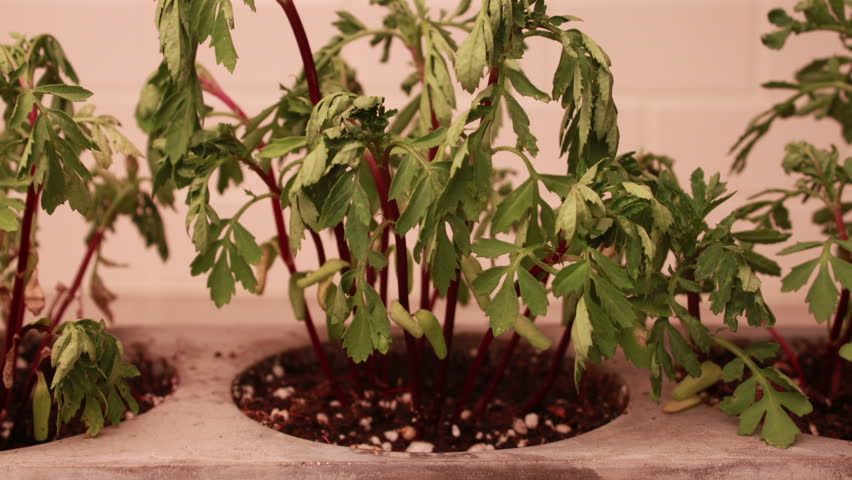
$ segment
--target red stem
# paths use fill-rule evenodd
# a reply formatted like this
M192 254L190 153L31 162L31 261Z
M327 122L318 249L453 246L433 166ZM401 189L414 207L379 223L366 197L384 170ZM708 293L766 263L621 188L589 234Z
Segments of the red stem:
M34 220L38 207L38 203L41 189L35 189L34 180L28 185L20 236L21 240L19 248L10 307L6 321L5 330L4 346L0 356L0 372L4 371L7 360L14 365L17 359L18 346L16 340L23 325L25 306L25 289L28 279L26 274L30 260ZM12 386L7 390L0 380L0 392L4 392L3 405L7 405L12 396ZM34 105L29 115L30 126L34 129L38 116L38 108ZM35 167L31 167L30 175L34 175Z
M803 370L799 361L799 357L784 337L773 327L768 327L768 330L775 340L781 347L789 361L795 373L799 379L798 383L803 389L807 389L807 380Z
M479 417L483 414L487 406L493 398L496 393L496 391L504 376L507 368L519 343L520 337L517 332L513 332L511 339L504 349L501 358L486 392L478 403L474 411L474 416Z
M329 381L331 389L339 401L345 406L349 406L349 401L344 394L339 385L322 346L310 313L310 309L306 306L305 311L305 322L313 349L323 371ZM284 222L280 198L276 196L271 198L271 202L277 231L279 248L281 256L291 275L295 274L297 271L295 263L289 248L289 239Z
M452 423L456 423L462 411L467 404L469 400L483 363L488 353L489 348L494 338L493 330L489 327L480 343L475 357L469 369L464 385L462 394L458 399L452 415Z
M548 376L540 389L530 399L522 408L521 412L528 412L537 407L550 391L554 384L562 365L564 357L571 339L571 331L573 324L573 318L565 327L560 342L554 355Z
M458 278L458 269L455 275L456 280L452 280L448 289L445 310L443 329L443 334L447 350L447 356L439 362L435 388L436 390L435 401L433 407L433 417L436 421L436 425L440 424L440 419L444 405L444 396L446 388L446 379L451 357L455 318L457 305L459 287Z
M31 363L29 372L25 384L25 388L21 393L22 396L27 394L30 390L36 374L42 362L42 352L50 343L52 339L52 333L61 322L67 309L73 301L82 285L83 280L95 253L99 248L104 237L104 231L99 229L94 232L89 240L86 251L69 289L64 292L62 300L55 315L52 316L50 324L44 337L38 349L36 350L35 357Z
M296 40L304 67L304 71L311 101L315 105L320 101L322 97L319 84L318 76L311 49L305 30L293 0L276 0L285 12Z

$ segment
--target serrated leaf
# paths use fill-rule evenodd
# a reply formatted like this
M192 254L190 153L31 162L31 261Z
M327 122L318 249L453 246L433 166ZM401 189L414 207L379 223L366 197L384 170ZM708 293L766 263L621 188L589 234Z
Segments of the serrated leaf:
M370 321L364 310L359 308L356 311L354 318L350 323L343 336L343 345L349 356L356 364L365 361L372 354L373 350L372 342L370 332Z
M226 253L223 249L208 278L207 285L210 290L211 298L219 309L229 302L235 293L235 282L226 260Z
M818 247L821 247L825 244L822 242L813 241L809 242L800 242L785 248L777 253L782 256L800 252L804 251Z
M481 23L488 21L482 13L480 13L470 33L458 48L455 61L455 68L456 76L459 82L466 91L473 92L478 86L484 69L487 65L487 52L486 41Z
M495 336L497 336L512 328L519 311L519 302L514 288L513 275L509 274L505 278L497 293L492 300L485 313L490 318L490 326L493 331Z
M782 242L788 239L792 234L771 230L760 229L756 230L737 232L733 233L734 238L742 242L769 244Z
M528 180L512 191L498 206L492 219L491 228L492 234L495 234L507 232L514 223L529 217L528 212L533 206L534 196L536 188L535 184L532 180Z
M511 82L515 90L520 94L524 96L533 98L539 101L546 102L550 102L550 96L536 87L522 71L521 71L508 68L503 70Z
M588 279L589 271L589 264L586 260L581 260L562 269L555 278L553 284L553 293L557 296L565 296L573 292L579 291L585 284Z
M519 269L517 273L520 290L523 301L528 307L531 314L535 316L547 314L548 301L546 290L543 284L524 269Z
M832 256L830 260L835 280L841 284L845 289L852 289L852 264L840 257Z
M839 292L830 275L826 264L821 265L807 296L806 299L810 306L809 311L813 313L818 323L827 322L835 310Z
M782 279L782 292L796 291L805 285L808 281L819 262L819 259L814 259L792 268L789 274Z
M256 241L254 236L249 232L238 222L234 222L232 227L233 231L233 236L240 254L249 264L254 265L259 263L263 255L263 253Z

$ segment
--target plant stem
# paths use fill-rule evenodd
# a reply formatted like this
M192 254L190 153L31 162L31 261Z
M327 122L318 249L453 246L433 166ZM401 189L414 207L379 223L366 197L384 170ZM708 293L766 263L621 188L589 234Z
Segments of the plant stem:
M798 383L803 389L807 389L807 381L797 355L785 338L773 327L768 327L768 330L775 340L781 347L789 361L794 371L799 379Z
M22 221L17 261L9 312L6 319L4 345L3 349L0 353L0 376L5 370L6 362L11 362L13 369L17 359L18 344L17 338L22 327L25 309L25 288L28 280L27 273L31 252L34 219L37 212L41 187L37 190L32 179L27 189L24 212ZM5 397L3 399L4 410L8 410L8 403L11 399L13 384L6 388L3 381L0 381L0 392L4 392ZM34 105L29 115L30 128L34 130L35 124L38 118L38 106ZM30 177L35 173L35 165L30 170Z
M477 353L468 371L463 389L462 394L458 399L451 418L452 423L456 422L465 406L468 402L482 366L487 355L490 346L494 338L493 330L489 327L482 339L478 348Z
M339 385L322 346L310 313L310 310L306 305L305 310L305 322L313 349L323 371L329 381L331 389L339 401L345 406L349 406L349 401L344 394ZM280 198L276 196L270 199L271 201L277 231L279 248L281 256L291 275L295 274L297 271L295 263L289 248L289 240L284 222Z
M311 48L303 25L293 0L276 0L286 14L297 43L304 68L304 72L308 88L311 101L315 105L322 99L318 76Z
M486 392L477 404L474 410L474 417L481 417L487 406L493 398L499 385L504 377L505 371L508 366L519 343L520 337L517 332L513 332L511 339L504 349L503 353L497 366L494 374Z
M525 413L531 411L539 405L551 390L560 371L566 351L571 339L571 332L574 320L573 317L565 327L557 349L553 357L551 367L547 377L543 385L528 401L520 410Z
M826 395L830 398L834 398L839 394L842 376L846 361L839 356L839 350L841 346L849 341L852 334L852 326L848 327L844 340L840 338L843 333L843 326L847 320L850 298L850 291L843 287L836 310L835 318L829 333L829 343L825 362L829 367L825 387ZM843 207L839 200L833 209L835 224L838 236L842 240L848 240L848 234L843 216ZM841 247L839 252L842 259L848 261L851 254L845 249Z
M700 321L701 317L700 306L700 294L696 292L687 292L688 311L691 316Z
M457 306L459 284L458 277L460 272L456 269L455 280L452 280L448 289L445 310L443 329L443 334L447 350L447 356L439 362L435 388L436 393L433 407L432 416L436 423L436 426L440 424L440 418L442 414L446 384L446 379L451 357L455 318Z
M20 394L22 397L28 394L37 372L43 360L42 355L43 350L49 345L52 339L51 335L56 328L61 322L67 309L73 301L82 285L82 283L94 255L99 249L104 237L104 230L100 228L94 231L89 240L86 251L69 289L64 292L62 300L55 314L50 320L50 324L40 345L36 351L35 356L31 363L24 390Z

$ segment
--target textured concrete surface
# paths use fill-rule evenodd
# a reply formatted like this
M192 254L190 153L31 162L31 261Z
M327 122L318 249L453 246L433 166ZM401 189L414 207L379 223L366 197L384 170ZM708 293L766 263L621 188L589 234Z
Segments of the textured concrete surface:
M478 478L661 479L690 478L713 479L852 479L852 443L803 435L795 446L783 451L768 447L757 438L736 436L736 421L709 407L699 407L674 416L664 414L648 398L647 376L618 359L605 366L620 370L630 389L631 400L626 414L598 430L567 440L529 448L476 453L436 454L380 453L358 451L298 439L273 431L245 417L231 401L230 384L236 373L268 355L307 342L302 325L294 321L281 326L255 325L244 316L234 328L186 326L126 327L116 330L126 343L141 341L149 345L153 352L174 358L182 380L175 394L153 410L116 428L107 428L98 439L75 437L39 446L0 453L0 477L4 479L80 478L91 479L152 479L297 478L368 479Z

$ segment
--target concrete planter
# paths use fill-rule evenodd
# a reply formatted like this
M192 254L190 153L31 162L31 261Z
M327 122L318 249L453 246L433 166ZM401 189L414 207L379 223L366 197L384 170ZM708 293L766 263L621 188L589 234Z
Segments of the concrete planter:
M852 442L802 435L795 446L783 451L764 445L758 438L736 436L736 421L709 407L699 407L677 415L665 415L648 397L648 376L619 358L605 366L620 372L629 388L631 400L626 413L600 429L567 440L534 447L478 453L420 454L367 452L306 441L273 431L244 416L231 401L230 383L238 372L270 354L308 343L303 327L294 321L282 325L241 325L239 329L217 326L165 326L127 327L116 330L125 343L140 341L149 345L153 353L172 356L182 380L175 394L153 410L116 428L107 428L98 439L75 437L39 446L0 453L0 477L16 478L206 478L359 478L382 479L459 478L573 478L581 479L688 478L736 479L777 478L852 479Z

